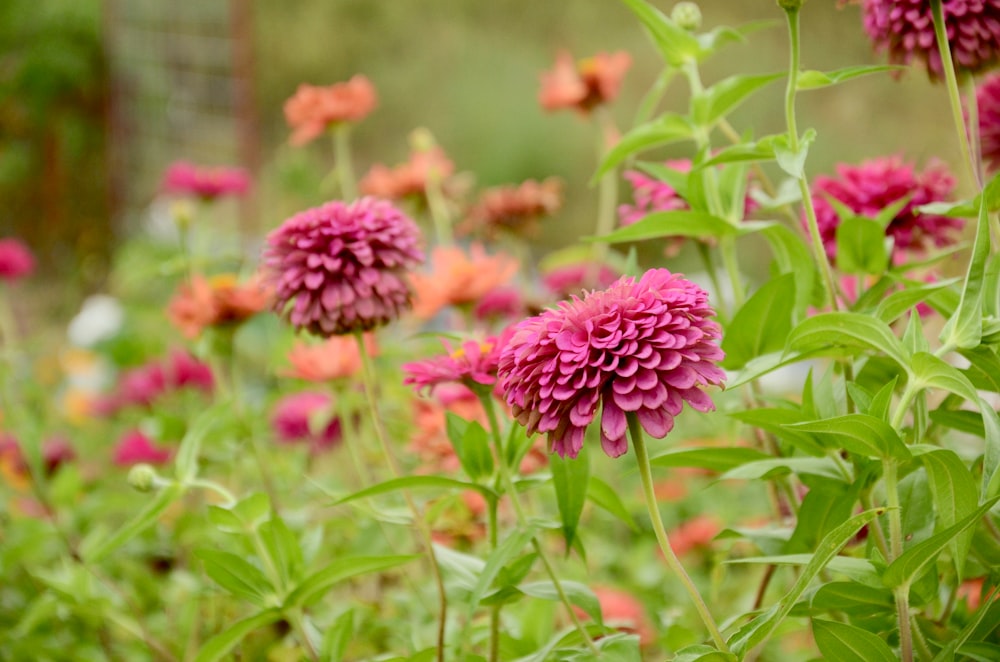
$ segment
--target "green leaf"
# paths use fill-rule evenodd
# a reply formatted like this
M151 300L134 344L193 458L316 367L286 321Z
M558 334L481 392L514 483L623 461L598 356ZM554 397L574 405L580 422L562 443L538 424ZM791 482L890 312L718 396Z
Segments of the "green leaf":
M783 225L775 223L762 230L761 234L769 243L780 273L793 273L795 277L795 304L793 318L797 321L812 301L814 287L818 277L817 269L808 248L799 236Z
M643 0L622 0L641 22L664 59L666 63L676 67L689 62L697 61L703 54L701 45L693 34L682 28L661 12Z
M785 73L758 75L735 75L722 80L703 91L700 95L694 95L691 100L691 115L697 123L705 127L710 127L740 105L755 92L774 81L785 76Z
M533 539L535 532L533 527L516 529L491 552L477 578L466 605L465 629L467 629L473 618L474 613L487 591L502 569L506 565L519 554L526 544Z
M936 530L940 531L952 526L975 509L978 503L978 495L973 475L954 451L947 449L936 449L918 456L927 471L930 489L933 495L936 518ZM968 553L974 531L967 530L948 544L959 577L963 577L964 563Z
M875 221L862 217L852 216L842 220L836 231L836 242L837 248L836 259L837 269L848 274L880 274L885 271L889 258L889 249L886 244L885 230Z
M946 290L960 280L955 278L922 285L907 285L903 289L889 294L880 300L875 312L875 317L888 324L892 323L913 307L929 298L936 293Z
M493 473L493 459L490 447L488 434L481 424L476 421L467 421L451 412L446 412L446 425L449 438L464 471L474 481Z
M277 591L261 570L236 554L218 550L200 549L195 551L195 555L203 561L208 576L233 595L247 600L260 607L268 606L269 598Z
M825 659L841 662L897 662L898 659L886 642L874 634L854 626L842 623L817 619L813 619L813 632L817 646Z
M743 411L729 412L729 416L747 424L773 434L783 441L794 446L809 455L819 457L826 456L827 449L815 435L792 428L792 424L807 422L811 417L800 409L780 408L756 408Z
M954 315L950 317L942 329L939 338L945 347L964 349L970 349L979 345L982 337L983 310L982 312L985 267L990 251L990 236L988 212L985 195L980 203L975 237L972 254L966 274L958 309Z
M596 623L603 624L603 617L600 604L592 589L584 584L572 581L561 580L560 584L566 596L571 603L579 607L593 619ZM560 595L552 581L546 580L521 585L517 588L522 592L532 597L555 602L561 601Z
M1000 393L1000 358L993 349L981 346L973 349L961 351L960 354L970 362L969 366L964 372L976 389L991 391L995 393Z
M746 447L702 447L698 448L687 448L673 449L650 459L651 465L662 467L693 467L718 472L723 472L753 461L770 459L769 455L758 450Z
M750 360L766 353L778 351L784 347L785 341L792 327L792 309L787 303L795 298L795 274L789 273L772 279L755 292L736 313L727 327L721 346L726 355L722 367L729 369L742 367Z
M980 398L979 404L984 424L984 441L985 445L983 458L982 499L991 499L1000 494L1000 417L990 404Z
M634 531L639 531L638 526L616 491L611 486L596 476L590 476L587 491L587 497L596 505L608 512L627 525Z
M675 113L667 113L655 120L635 127L625 134L603 157L596 172L591 181L592 185L630 157L644 150L692 138L695 129L685 117Z
M966 530L973 526L996 504L1000 497L994 497L960 520L954 525L918 544L906 551L888 566L883 576L883 584L891 589L911 584L925 567L936 559L939 554L956 538Z
M857 499L857 489L844 483L840 481L817 481L805 496L798 510L795 528L784 551L788 553L808 552L813 549L828 532L841 524L851 516Z
M305 564L301 548L298 540L286 524L277 514L273 513L269 521L260 526L259 535L271 562L278 571L282 581L287 585L293 584L301 579Z
M384 571L410 562L420 557L420 555L395 555L391 556L367 556L339 558L307 577L289 593L284 602L284 607L307 606L324 595L334 585L343 581L360 575Z
M354 637L354 609L350 608L338 616L330 627L325 632L320 653L321 659L336 662L340 662L346 653L348 645Z
M734 655L720 651L710 646L698 644L697 645L687 646L677 651L676 656L672 658L672 662L736 662L738 658Z
M979 412L963 410L955 410L940 408L930 412L930 418L933 423L953 429L982 438L985 436L985 427L983 421L983 416Z
M816 137L816 130L808 129L800 139L797 149L793 150L787 136L777 136L774 142L775 158L780 168L789 175L797 179L801 179L805 176L804 169L809 147Z
M847 542L853 539L860 529L875 519L885 509L872 509L853 517L827 534L818 546L791 589L770 609L756 617L737 631L730 639L728 643L733 652L740 656L753 649L767 640L788 614L811 582L830 562Z
M785 458L774 458L747 463L728 471L721 476L722 480L738 479L743 480L775 479L789 474L804 475L814 475L824 478L842 481L848 480L840 472L836 463L831 458L799 457L787 457Z
M806 70L799 72L797 80L797 90L801 91L817 89L841 83L860 77L883 72L904 70L905 67L894 65L856 65L825 72L814 70Z
M100 561L110 553L153 524L166 509L184 493L184 487L175 483L166 487L156 495L154 499L147 504L140 513L110 536L88 548L82 550L83 559L89 563L95 563Z
M914 385L920 388L938 388L955 394L970 402L976 402L979 397L975 387L968 378L957 369L931 354L924 352L920 352L913 354L911 368L915 380Z
M175 467L177 478L181 483L187 483L196 478L198 470L198 457L202 444L213 428L220 424L232 409L230 401L222 401L205 410L196 417L181 442L176 455Z
M674 211L656 212L649 214L633 224L619 228L609 234L598 237L584 237L584 240L612 243L634 242L662 238L680 236L704 238L731 236L739 233L739 229L724 219L705 212L682 210Z
M801 322L791 333L788 338L786 351L791 350L805 351L830 346L856 347L875 350L887 356L906 371L909 363L908 357L900 341L893 333L889 325L863 314L846 312L832 312L816 315Z
M587 496L590 474L590 464L589 455L584 448L576 458L563 458L556 454L550 456L549 465L551 471L567 550L573 545L577 528Z
M208 507L209 518L220 530L232 533L247 532L254 531L269 516L271 508L268 494L261 492L256 492L229 506L224 507L212 505Z
M830 572L844 575L855 581L871 585L880 585L880 573L870 561L866 559L844 556L834 556L826 566ZM787 554L733 559L726 559L725 564L753 564L803 567L809 565L814 559L814 554Z
M478 492L488 499L496 499L498 495L488 487L477 483L430 475L414 475L395 479L391 479L336 500L333 505L340 505L356 500L407 489L421 489L432 488L473 490Z
M194 662L214 662L223 658L244 638L253 631L279 621L282 616L281 611L276 609L268 609L235 623L227 629L209 639L199 651Z
M728 163L744 163L770 161L775 159L774 141L780 136L772 135L750 142L744 142L728 146L710 154L706 160L697 162L693 165L694 169L706 168Z
M848 451L865 457L907 459L912 455L895 430L882 419L864 414L849 414L844 416L804 423L797 423L789 427L830 438L838 445Z
M894 596L892 592L882 587L875 587L856 582L833 582L823 585L814 593L810 601L810 607L817 610L826 611L838 611L850 614L857 614L868 615L879 612L893 612L895 608Z

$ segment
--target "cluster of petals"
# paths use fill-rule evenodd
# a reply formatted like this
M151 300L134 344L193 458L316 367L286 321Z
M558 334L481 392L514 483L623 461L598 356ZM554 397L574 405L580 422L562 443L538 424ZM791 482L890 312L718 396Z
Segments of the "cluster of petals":
M602 618L605 624L621 632L638 635L640 646L648 646L656 641L656 632L641 602L632 594L619 589L602 586L596 586L591 588L597 598L601 609ZM580 618L588 618L587 614L580 608L574 606L574 610Z
M193 197L208 201L227 196L242 196L250 189L250 177L246 169L233 167L211 167L201 166L185 161L179 161L170 165L165 172L161 187L164 192L168 194Z
M33 254L24 242L15 238L0 239L0 281L14 282L30 275L35 269L35 259Z
M627 170L623 176L631 184L633 193L633 204L622 204L618 210L620 222L624 226L634 224L650 213L657 212L685 210L690 208L686 200L680 196L676 190L667 183L636 170ZM668 160L664 165L669 168L681 172L689 172L691 168L691 161L686 159Z
M1000 74L992 74L984 79L976 91L981 152L983 160L987 163L990 172L1000 171Z
M332 405L331 396L320 392L304 391L282 397L276 402L272 411L271 424L278 441L285 444L306 443L314 453L330 449L340 443L342 439L341 423L339 418L329 415ZM325 415L326 419L322 426L312 424L314 419Z
M122 373L114 390L99 400L95 406L99 414L112 415L124 408L132 406L149 407L157 400L170 392L181 389L190 388L210 393L214 390L214 378L209 366L183 351L173 351L166 361L152 361L141 366L127 370Z
M370 330L394 320L409 307L411 297L406 273L423 262L424 256L420 246L421 236L416 224L388 201L365 197L348 204L336 200L302 212L290 218L268 235L264 261L268 282L274 289L276 310L286 315L293 326L323 337Z
M607 265L588 262L580 262L556 267L546 271L541 277L543 286L556 297L560 299L579 294L584 290L595 287L601 290L608 287L621 277L619 273Z
M820 176L816 178L812 192L819 230L828 256L833 260L836 252L836 231L841 219L827 197L835 199L860 216L874 218L884 209L906 198L907 202L889 223L885 232L894 239L894 255L901 256L909 252L920 254L932 246L941 247L954 243L963 224L963 220L932 214L921 213L915 208L929 203L949 200L957 182L942 162L931 162L923 172L917 172L912 164L905 163L899 155L868 160L857 166L840 164L836 167L837 177Z
M391 199L401 199L410 196L422 196L426 194L428 184L434 182L440 184L454 174L455 166L440 147L434 146L428 149L413 152L407 162L391 167L381 164L373 165L359 183L359 189L362 194Z
M497 383L497 371L501 353L510 333L509 329L498 336L491 336L481 341L467 340L454 350L446 341L441 341L448 353L403 365L403 370L406 374L404 384L413 386L418 392L432 390L438 385L448 383L458 383L475 390L481 386L492 387Z
M137 464L161 465L169 462L173 454L172 449L158 446L149 437L139 430L134 429L126 432L119 440L114 449L113 458L114 463L119 466L131 466Z
M294 95L284 103L284 114L288 125L293 131L290 142L296 146L305 144L320 136L330 127L339 123L359 121L368 115L377 105L377 93L369 79L362 75L355 75L349 81L328 86L300 85Z
M475 319L487 322L507 322L523 318L527 309L527 305L521 292L516 286L501 286L491 290L483 295L475 305L472 312Z
M491 237L501 230L519 234L533 234L539 219L554 215L563 206L563 182L557 178L551 177L541 181L527 180L518 185L500 186L487 189L481 193L479 198L467 214L465 226L471 229L480 229Z
M413 305L414 314L423 320L432 317L443 308L449 305L459 306L477 303L489 292L509 282L518 271L519 265L516 259L504 254L489 255L481 244L472 244L467 251L459 246L440 246L432 250L429 273L414 272L410 277L415 293Z
M236 326L272 305L272 294L260 276L255 276L243 283L238 282L233 274L225 274L207 278L196 274L189 281L182 284L168 305L168 318L188 339L196 339L207 327Z
M500 385L515 418L531 433L546 433L550 448L564 457L576 457L582 447L585 432L603 403L600 426L602 449L613 458L627 452L627 415L633 415L649 435L660 439L670 432L685 402L701 412L715 408L704 387L723 384L725 372L715 364L725 356L715 341L722 335L704 289L665 269L652 269L638 278L622 277L608 289L588 292L582 299L576 297L516 325L501 354L499 369Z
M878 51L887 51L890 62L897 64L909 64L914 60L923 61L931 79L940 79L944 74L941 56L936 43L930 0L862 0L862 7L864 27ZM956 67L973 73L990 67L1000 60L1000 0L941 0L948 41Z
M568 51L562 51L558 54L553 70L542 73L539 102L546 111L554 111L566 108L572 108L586 114L595 106L613 101L617 97L623 79L632 62L631 57L627 52L621 51L610 54L603 52L576 62Z
M672 551L679 556L683 556L697 549L708 547L712 541L721 532L721 527L717 519L707 515L699 515L682 523L671 531L668 535Z
M352 377L362 370L362 358L355 338L350 336L332 336L317 344L311 344L304 341L297 341L289 351L287 357L292 369L281 372L282 376L313 382L324 382ZM366 351L371 356L376 356L378 349L373 334L365 333L364 340Z

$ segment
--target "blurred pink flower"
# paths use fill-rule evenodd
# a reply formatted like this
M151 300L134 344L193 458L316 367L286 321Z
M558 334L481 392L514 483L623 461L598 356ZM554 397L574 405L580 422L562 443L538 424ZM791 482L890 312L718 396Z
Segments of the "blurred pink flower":
M30 275L35 270L35 259L33 254L24 242L15 238L0 239L0 281L14 282Z
M828 256L833 260L836 252L836 231L841 221L827 196L837 200L860 216L874 218L885 208L905 198L907 202L889 223L885 232L895 240L894 256L899 259L909 252L920 254L932 245L938 247L948 246L958 240L957 233L965 223L960 219L917 212L915 207L929 203L949 200L956 184L955 179L943 163L932 161L923 172L915 172L913 164L904 163L901 157L891 156L864 161L859 167L841 163L836 166L838 178L823 176L817 177L813 185L812 196L821 235Z
M477 320L488 321L497 320L501 322L522 318L526 310L526 305L519 289L514 286L502 286L493 289L483 295L473 309L473 315Z
M581 262L554 268L544 273L541 278L543 285L555 296L560 299L579 294L586 288L588 279L597 279L593 285L600 289L607 288L619 278L619 274L608 265L596 266L592 263Z
M279 442L284 443L308 443L313 453L329 449L339 444L342 440L341 421L335 417L330 417L324 428L314 432L309 423L313 417L330 410L332 400L329 395L318 392L304 391L282 397L277 401L273 409L271 423Z
M993 74L986 77L979 86L976 93L977 99L979 128L982 157L991 173L1000 170L1000 74Z
M935 37L930 0L862 0L862 7L864 26L877 51L887 51L891 62L895 64L908 64L915 59L923 62L932 81L943 77L943 66ZM988 68L996 63L1000 54L1000 0L941 0L946 30L956 68L975 73Z
M114 450L114 462L119 466L129 466L141 463L156 465L166 464L172 458L172 450L158 447L144 434L138 430L130 430L121 437Z
M199 361L185 351L174 350L165 361L151 361L143 365L125 371L121 374L113 391L96 402L95 409L98 414L112 415L129 406L149 407L159 398L174 390L185 388L194 388L210 394L214 388L214 378L208 365Z
M274 285L277 311L286 315L293 326L323 337L370 330L396 319L410 304L410 291L405 278L406 273L421 263L425 257L419 246L421 235L415 223L387 201L364 197L348 205L336 200L300 213L290 218L268 235L264 263L270 282Z
M292 145L303 145L318 137L331 126L344 122L357 122L367 116L377 105L377 94L371 82L364 75L356 75L348 81L325 87L301 84L294 95L284 103L284 115L289 126L293 131L290 141Z
M622 632L639 635L640 646L648 646L656 641L656 633L643 605L635 596L619 589L608 587L595 586L592 589L600 604L602 617L606 625ZM580 618L589 618L581 608L573 607Z
M669 433L685 402L701 412L715 408L704 387L722 384L726 373L715 364L725 355L715 342L722 336L706 293L695 284L665 269L652 269L639 278L623 277L606 290L589 292L581 299L576 297L516 325L499 361L500 385L516 419L527 428L528 434L547 433L550 448L564 457L575 457L581 449L586 428L592 423L602 402L601 441L605 453L614 458L627 452L627 413L634 414L647 433L658 439Z
M244 168L198 166L186 161L179 161L170 165L165 172L161 187L164 192L171 194L196 197L208 201L229 195L240 196L246 194L250 186L250 176Z
M708 547L713 539L722 530L716 518L706 515L699 515L684 522L669 533L670 547L678 556L682 556L697 548Z

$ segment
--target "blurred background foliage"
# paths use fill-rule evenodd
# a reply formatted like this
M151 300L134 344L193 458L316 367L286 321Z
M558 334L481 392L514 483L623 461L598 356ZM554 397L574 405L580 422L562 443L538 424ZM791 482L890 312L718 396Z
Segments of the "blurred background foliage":
M330 84L364 72L379 88L380 108L354 131L356 169L362 175L373 162L398 163L408 156L407 134L416 127L428 127L461 170L479 187L556 175L565 181L567 200L562 213L545 227L536 248L539 254L592 231L596 192L587 185L595 164L595 132L587 119L567 113L545 114L536 102L540 72L551 67L558 49L566 48L579 58L604 50L628 50L635 60L613 112L622 131L630 127L639 100L658 75L658 58L635 19L619 1L455 0L252 0L255 100L261 168L254 214L258 228L265 232L293 212L325 199L320 183L332 164L329 145L321 141L305 148L289 147L281 106L300 83ZM6 0L0 3L0 235L21 235L34 247L51 273L84 291L102 288L114 247L137 231L148 211L145 204L113 214L107 141L109 73L106 35L115 28L106 0ZM912 70L895 81L876 76L800 96L800 127L819 131L809 162L812 175L832 171L834 164L895 152L921 164L934 156L958 163L950 137L944 89L934 88L922 73ZM773 25L754 32L745 44L731 46L705 65L706 84L731 74L779 71L785 67L787 38L774 0L703 0L704 27L772 19ZM864 36L857 7L812 1L803 10L803 67L821 69L881 61ZM732 119L737 129L761 135L784 127L780 83L751 100ZM159 175L170 160L195 157L181 152L158 155L149 171L122 174L137 199L147 203L154 199ZM674 81L662 107L681 110L689 97L684 82ZM166 15L173 10L167 0L131 0ZM682 144L662 153L663 157L687 157ZM202 0L205 7L225 4L227 0ZM665 12L674 3L657 2Z

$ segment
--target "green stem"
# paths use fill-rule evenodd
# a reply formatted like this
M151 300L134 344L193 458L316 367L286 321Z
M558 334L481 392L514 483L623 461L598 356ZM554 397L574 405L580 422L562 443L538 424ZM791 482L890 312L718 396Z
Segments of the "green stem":
M933 19L935 36L942 63L954 127L957 135L962 157L978 189L982 189L983 184L978 164L973 160L973 155L970 147L971 141L966 129L965 119L963 113L960 90L947 36L942 0L930 0Z
M357 187L352 164L349 138L351 127L350 123L342 123L334 129L335 168L337 175L341 196L344 201L350 202L357 197Z
M445 662L445 653L447 608L447 597L442 575L433 550L432 541L428 525L416 506L408 490L403 490L403 496L411 512L427 557L429 561L439 597L439 617L437 637L437 662ZM364 341L363 333L359 331L354 334L362 361L362 379L373 427L392 479L400 478L401 472L394 455L388 444L377 406L375 387L375 377L371 359Z
M889 564L902 555L903 549L901 511L898 484L897 465L893 459L885 459L883 465L890 533L890 547L888 560ZM905 662L913 662L913 640L910 622L910 612L908 600L910 587L909 583L905 583L894 590L900 639L901 659Z
M428 174L425 191L429 210L435 229L438 245L449 245L454 243L454 238L451 223L441 187L440 173L433 170Z
M658 510L653 483L650 461L648 456L643 431L636 415L630 412L627 416L629 432L635 452L647 509L660 547L668 566L680 580L692 601L717 648L724 653L731 653L698 590L671 547Z
M489 662L499 662L499 655L500 622L502 603L497 603L491 608L490 617ZM495 551L498 543L498 504L496 500L490 499L488 505L488 526L489 542L491 550ZM498 450L498 462L504 462Z
M499 424L492 398L489 393L478 395L487 414L494 444L496 448L497 462L502 483L511 500L518 521L521 526L527 526L528 519L522 505L505 460ZM539 540L537 535L532 535L532 545L543 565L562 603L565 607L574 626L581 635L586 645L595 656L599 656L599 652L590 636L582 624Z

